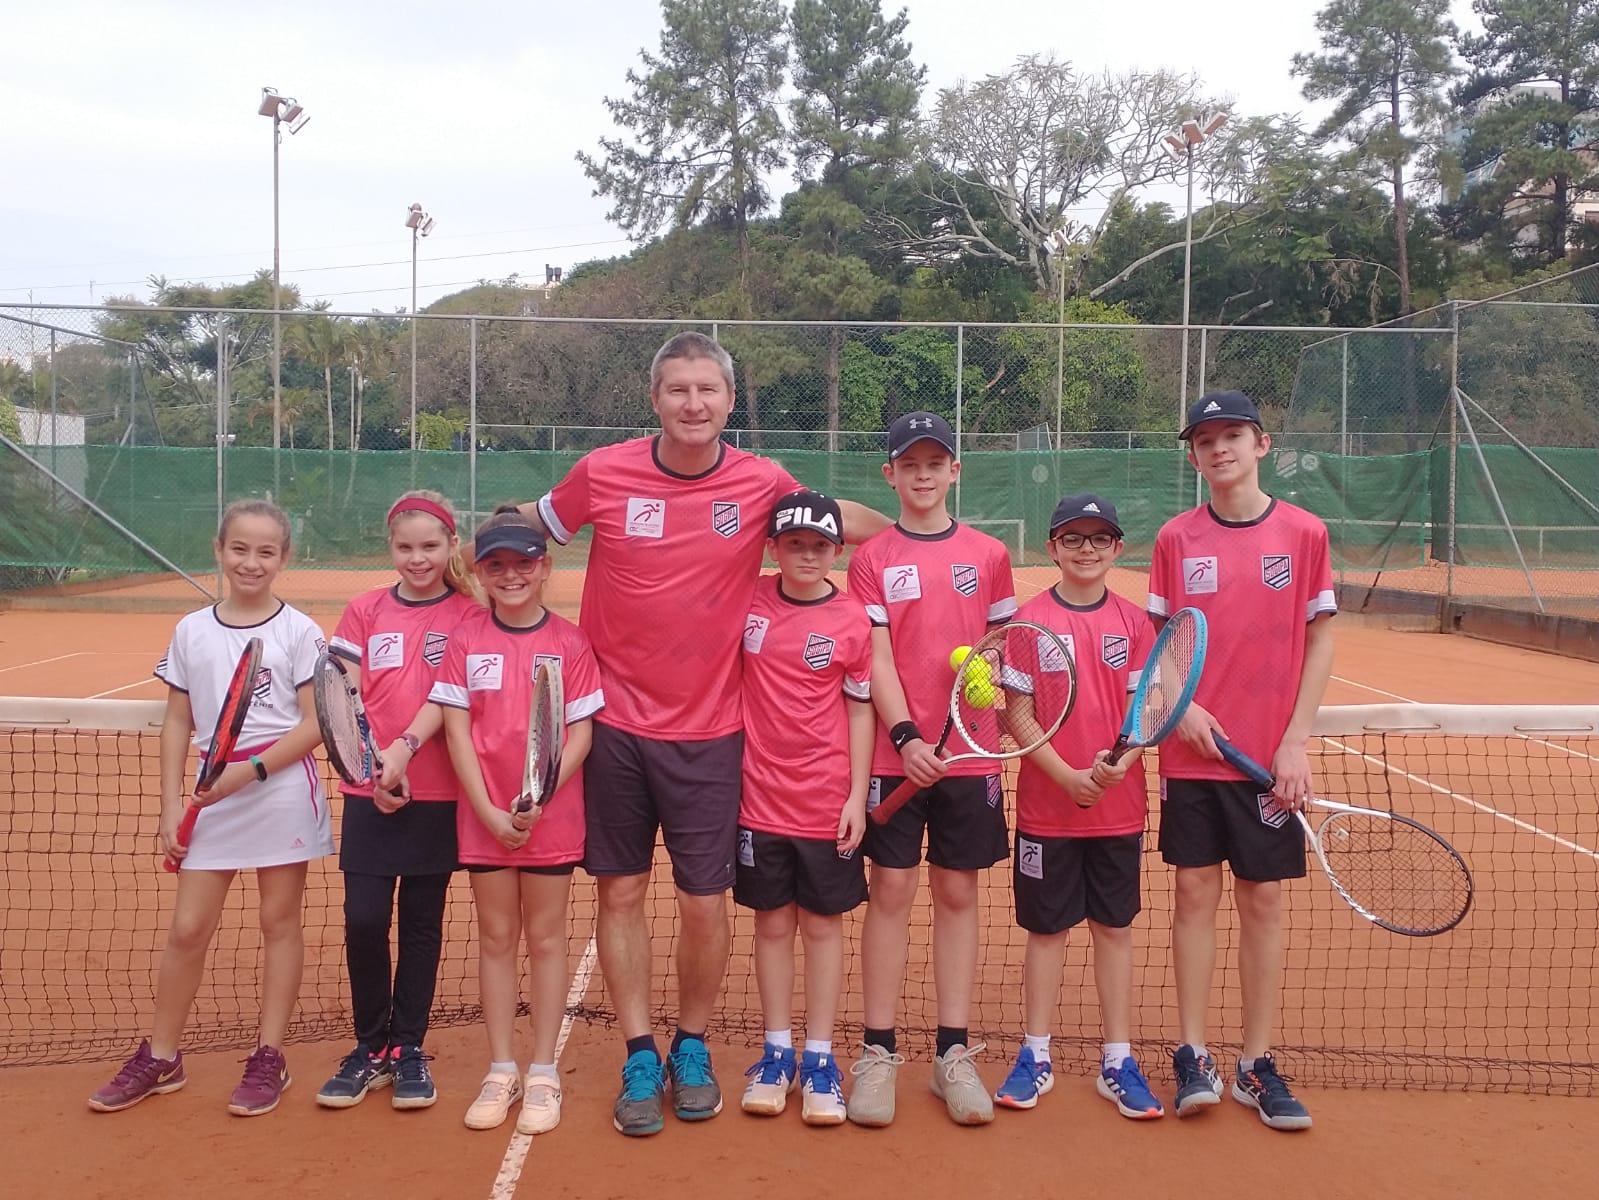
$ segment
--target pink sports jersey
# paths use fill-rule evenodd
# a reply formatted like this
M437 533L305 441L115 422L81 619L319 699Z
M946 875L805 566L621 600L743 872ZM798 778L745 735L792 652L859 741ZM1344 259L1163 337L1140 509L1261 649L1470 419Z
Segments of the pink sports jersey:
M482 609L473 599L451 590L437 600L416 602L400 599L397 584L363 593L350 602L339 621L330 644L331 652L360 667L362 699L380 752L404 732L428 698L443 661L451 632L470 614ZM406 769L412 800L447 801L457 799L458 789L442 732L423 744ZM370 796L373 788L341 785L345 793Z
M912 718L928 742L935 742L947 718L955 676L948 659L956 646L976 644L992 625L1010 620L1017 610L1009 553L998 540L956 522L943 534L911 534L894 524L858 547L851 559L848 575L850 593L863 603L874 626L889 628L898 675ZM892 776L902 774L902 759L879 720L872 773ZM949 768L953 776L981 776L993 773L993 763L972 759Z
M1208 618L1208 649L1196 700L1218 720L1230 740L1257 762L1270 765L1291 717L1301 678L1308 622L1336 611L1327 529L1319 517L1275 499L1261 517L1249 523L1226 523L1206 505L1174 517L1159 531L1153 551L1147 608L1158 619L1190 606L1202 610ZM1224 762L1200 758L1173 736L1160 746L1160 774L1165 778L1238 780L1244 777Z
M870 700L871 627L862 604L840 590L821 600L802 603L781 595L778 574L760 579L743 628L744 779L739 823L746 828L801 838L833 839L850 790L851 774L847 704Z
M1066 604L1052 587L1023 605L1015 616L1056 631L1071 650L1077 674L1076 700L1070 715L1050 743L1069 766L1088 769L1098 752L1113 747L1125 716L1129 692L1136 687L1155 634L1148 616L1129 601L1109 591L1098 605L1082 608ZM1022 758L1016 791L1017 830L1038 837L1108 837L1143 832L1146 813L1146 783L1141 760L1132 763L1121 785L1104 794L1092 808L1082 809L1029 758Z
M777 498L801 486L777 463L725 445L714 468L691 478L662 468L655 455L656 438L642 438L600 448L584 456L538 504L539 516L556 541L565 545L584 524L593 526L593 535L582 600L581 621L599 660L607 698L603 723L656 740L703 740L731 734L741 727L739 637L762 560L768 519Z
M551 660L561 670L567 725L593 717L605 704L599 671L588 638L576 625L551 612L535 628L515 629L499 624L489 611L481 609L465 618L452 635L439 676L429 697L437 703L470 712L472 741L491 802L507 812L522 790L533 674L538 661ZM586 842L582 772L578 772L552 796L522 849L511 851L502 846L479 820L470 803L463 798L456 812L460 862L501 866L553 866L581 860Z

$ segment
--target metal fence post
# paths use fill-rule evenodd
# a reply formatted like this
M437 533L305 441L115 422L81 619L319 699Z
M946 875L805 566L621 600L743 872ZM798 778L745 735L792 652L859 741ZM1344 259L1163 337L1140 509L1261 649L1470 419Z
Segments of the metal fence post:
M215 482L216 486L216 514L215 527L220 531L222 515L225 507L225 447L227 435L227 374L226 370L228 327L226 316L219 316L217 328L217 344L218 348L216 378L217 389ZM224 580L220 563L216 571L217 593L220 598L223 593Z
M1200 336L1198 381L1200 395L1204 394L1207 386L1208 354L1208 326L1201 326L1199 332ZM1203 500L1203 477L1196 469L1195 474L1195 483L1194 504L1196 508ZM1186 411L1179 416L1179 431L1186 423Z
M957 460L962 457L963 407L964 323L956 325L955 388L954 400L956 456ZM961 513L961 486L959 474L955 480L955 511L954 516L958 519Z
M477 520L477 463L478 437L478 362L477 319L474 315L469 322L470 363L468 452L469 456L469 521L475 524Z
M1459 409L1458 391L1459 383L1459 303L1454 301L1451 306L1450 373L1450 401L1448 498L1446 559L1446 601L1452 602L1455 594L1454 582L1457 528L1457 464L1459 443L1458 415ZM1447 631L1447 618L1440 630Z
M50 464L52 473L58 474L57 458L58 426L58 391L57 332L53 327L50 331L49 348L50 378Z

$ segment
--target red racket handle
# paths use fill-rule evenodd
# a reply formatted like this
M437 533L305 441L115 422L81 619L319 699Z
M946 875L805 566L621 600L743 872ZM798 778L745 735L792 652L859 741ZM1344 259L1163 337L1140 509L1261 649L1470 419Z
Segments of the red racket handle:
M886 824L892 817L922 789L911 780L906 778L902 783L871 811L869 815L873 822L880 825Z
M180 846L187 847L190 842L200 810L199 806L189 803L177 831L177 841ZM167 856L163 861L163 869L169 873L177 873L180 869L180 861Z

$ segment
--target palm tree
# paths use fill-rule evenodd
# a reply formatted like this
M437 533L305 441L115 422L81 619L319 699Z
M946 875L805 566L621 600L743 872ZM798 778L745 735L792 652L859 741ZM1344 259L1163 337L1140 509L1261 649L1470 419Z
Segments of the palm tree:
M285 340L291 353L321 367L323 373L327 432L327 449L334 449L333 369L336 363L342 361L349 352L350 334L347 324L326 314L324 301L317 310L295 319L289 329Z

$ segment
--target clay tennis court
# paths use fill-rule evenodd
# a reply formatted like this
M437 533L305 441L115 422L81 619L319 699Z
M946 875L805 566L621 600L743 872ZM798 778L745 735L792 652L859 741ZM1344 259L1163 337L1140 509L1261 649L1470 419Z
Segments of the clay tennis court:
M1488 758L1459 758L1439 739L1418 736L1382 747L1382 784L1463 850L1479 878L1477 905L1459 932L1436 940L1406 941L1373 929L1336 902L1318 872L1290 889L1290 959L1279 1055L1318 1121L1308 1135L1276 1135L1232 1102L1192 1122L1128 1123L1095 1095L1086 1071L1095 1009L1084 939L1073 939L1058 1031L1089 1030L1087 1042L1057 1042L1058 1088L1032 1113L1003 1112L984 1130L954 1130L926 1086L928 1039L906 1034L898 1120L889 1130L808 1130L793 1111L767 1122L737 1112L737 1094L760 1033L749 963L749 923L739 918L721 1031L711 1037L729 1110L700 1128L670 1121L660 1137L630 1142L609 1127L621 1046L603 1022L575 1019L561 1060L567 1100L561 1129L536 1140L466 1131L459 1120L483 1070L483 1035L472 1023L445 1025L428 1038L442 1099L426 1113L394 1114L381 1093L349 1113L318 1110L311 1097L346 1048L338 877L332 860L314 867L306 911L308 954L301 1033L324 1038L288 1048L295 1084L276 1114L248 1122L224 1110L253 1027L255 947L249 903L232 905L195 1018L187 1089L112 1117L88 1113L82 1101L130 1051L153 1006L153 973L172 885L154 868L152 774L135 735L93 740L95 771L73 780L65 756L15 755L5 769L52 795L52 811L6 812L1 1045L5 1063L67 1057L77 1062L0 1070L0 1132L25 1193L76 1196L291 1189L311 1200L359 1191L420 1197L849 1194L895 1186L959 1195L1128 1189L1153 1198L1246 1178L1291 1179L1293 1196L1480 1196L1533 1185L1593 1193L1599 1174L1585 1150L1594 1115L1593 960L1599 936L1599 832L1591 738L1574 755L1539 738L1487 739ZM1599 666L1456 637L1388 631L1341 618L1330 703L1587 704L1599 703ZM0 695L156 699L161 691L147 676L175 622L171 611L140 613L123 592L105 596L116 615L0 612ZM973 1027L993 1031L983 1077L997 1087L1015 1047L1021 955L1003 867L987 878L984 961ZM1152 856L1141 922L1137 1032L1156 1089L1170 1101L1170 1065L1161 1054L1174 1025L1167 960L1167 879ZM476 988L471 975L470 904L459 886L450 911L439 1001L445 1020L469 1021ZM589 954L593 898L580 874L572 916L573 1009L602 1014L609 1008ZM330 627L343 600L375 576L325 580L302 573L283 588ZM1371 785L1375 746L1321 746L1322 784ZM924 910L917 922L903 1024L927 1026L931 991ZM1220 971L1214 1046L1237 1034L1236 990ZM657 897L657 977L668 970L670 903ZM559 571L554 606L573 611L579 576ZM1507 781L1518 770L1554 781L1534 798ZM1540 1019L1559 1042L1534 1052L1524 1036ZM852 974L841 1020L859 1027L859 990ZM1118 571L1116 587L1141 600L1143 576ZM1029 568L1017 573L1024 598L1049 579ZM1562 1073L1492 1064L1577 1063ZM21 1051L23 1019L38 1032L30 1054ZM1461 803L1493 794L1492 812ZM1379 1081L1398 1091L1334 1086Z

